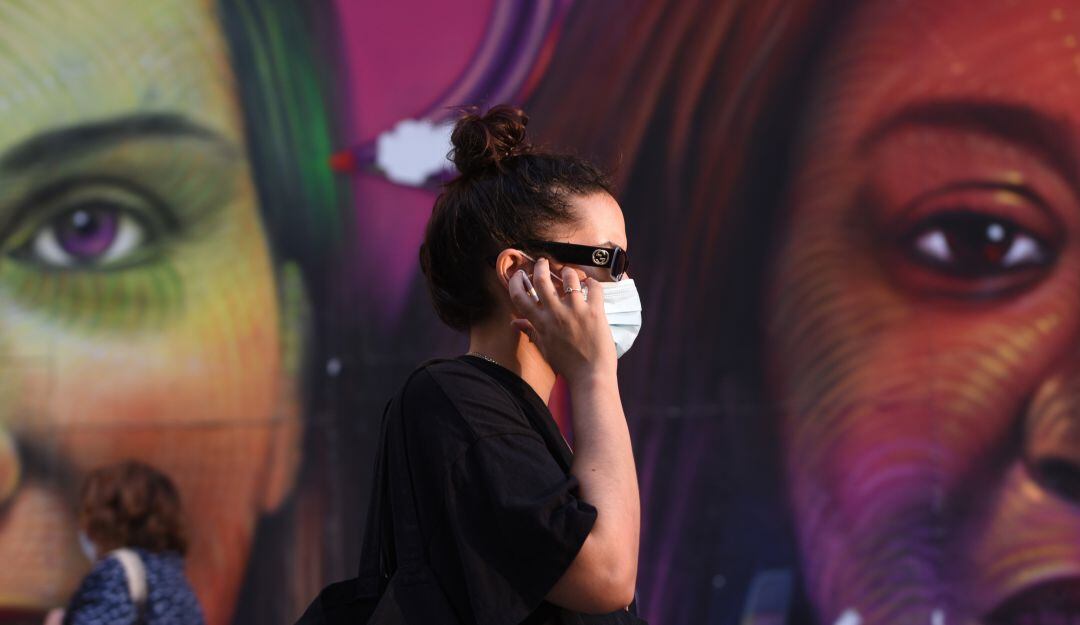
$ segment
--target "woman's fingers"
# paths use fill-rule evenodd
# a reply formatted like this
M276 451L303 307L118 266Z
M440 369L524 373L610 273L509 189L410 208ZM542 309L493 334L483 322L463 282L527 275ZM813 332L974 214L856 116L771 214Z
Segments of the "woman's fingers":
M576 307L584 303L584 296L580 279L577 271L570 267L564 267L561 272L561 275L565 299L570 306Z
M551 277L549 261L545 258L539 258L535 264L532 282L537 291L542 304L549 306L554 302L558 301L559 297Z
M587 276L584 287L588 289L588 297L587 304L603 313L604 300L603 283Z
M521 269L512 275L509 281L509 291L511 300L520 313L528 317L535 317L539 305L535 290L529 280L526 273Z

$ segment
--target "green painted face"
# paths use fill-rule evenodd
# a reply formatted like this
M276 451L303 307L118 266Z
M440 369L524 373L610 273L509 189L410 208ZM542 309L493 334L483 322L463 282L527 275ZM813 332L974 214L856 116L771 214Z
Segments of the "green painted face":
M251 535L260 512L277 504L291 485L299 409L295 397L293 324L278 304L293 279L278 284L263 229L245 146L234 77L213 2L189 0L130 1L0 0L0 197L0 430L0 609L36 611L63 604L87 567L77 548L72 487L85 469L125 458L141 458L163 469L178 483L188 511L193 542L187 568L211 624L227 623L245 566Z

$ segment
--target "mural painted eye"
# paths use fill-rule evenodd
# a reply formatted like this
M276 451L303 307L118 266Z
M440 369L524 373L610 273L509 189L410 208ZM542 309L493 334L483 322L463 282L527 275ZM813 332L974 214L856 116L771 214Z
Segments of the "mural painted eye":
M1029 190L974 183L965 187L954 187L922 197L904 212L898 223L889 228L899 233L894 246L885 255L886 267L903 287L916 294L982 300L1004 297L1034 286L1046 277L1055 265L1064 241L1064 230L1050 207Z
M137 194L122 188L95 185L89 188L75 190L64 194L47 203L45 213L51 215L33 226L24 237L24 242L13 254L16 258L52 269L84 269L107 268L129 264L137 261L144 256L155 234L147 217L149 202Z
M989 276L1020 269L1038 267L1048 262L1052 256L1049 245L1038 237L1006 219L971 213L959 212L930 218L914 232L912 239L912 253L917 259L958 276L969 277Z
M106 207L96 206L78 209L60 216L38 232L33 241L33 254L45 264L62 267L100 263L109 264L121 261L139 247L145 236L143 229L132 217Z

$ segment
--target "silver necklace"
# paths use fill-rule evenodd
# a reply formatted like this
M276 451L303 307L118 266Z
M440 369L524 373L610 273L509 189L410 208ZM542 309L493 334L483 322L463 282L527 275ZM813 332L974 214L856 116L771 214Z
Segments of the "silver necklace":
M498 366L502 366L499 362L492 358L484 354L474 351L470 351L467 355L475 356Z

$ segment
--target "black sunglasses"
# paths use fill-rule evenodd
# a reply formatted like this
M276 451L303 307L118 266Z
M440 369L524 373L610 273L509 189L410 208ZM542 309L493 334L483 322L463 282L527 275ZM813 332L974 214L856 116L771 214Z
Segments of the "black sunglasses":
M609 248L558 242L542 241L528 241L510 247L544 251L556 260L570 264L608 269L613 280L619 281L628 269L630 263L626 251L617 246Z

